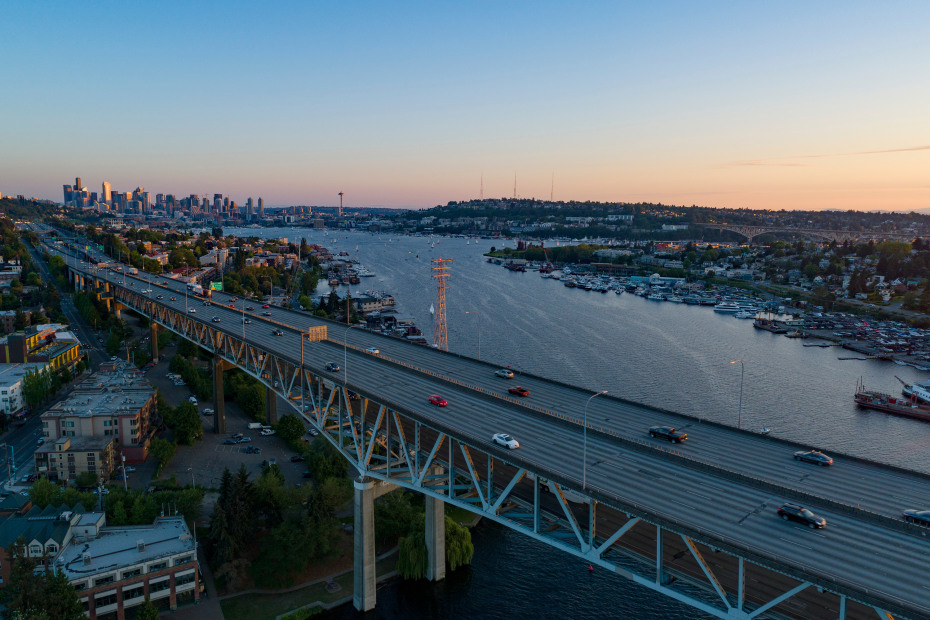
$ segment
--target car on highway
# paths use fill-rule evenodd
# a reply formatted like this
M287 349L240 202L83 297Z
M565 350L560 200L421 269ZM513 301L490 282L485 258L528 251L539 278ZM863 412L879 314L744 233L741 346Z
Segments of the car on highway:
M262 308L266 309L270 308L270 305L268 304L264 304L263 303Z
M508 391L511 394L523 397L529 396L530 392L529 390L520 386L514 386L516 387L509 388Z
M777 514L783 519L798 522L808 526L813 529L822 528L826 525L826 520L816 515L806 508L794 503L787 502L777 509Z
M233 302L235 302L239 300L238 296L234 296L231 300Z
M437 394L431 394L428 399L430 403L436 406L444 407L448 404L446 400Z
M670 441L674 443L678 443L687 439L687 434L677 430L673 427L665 426L654 426L649 428L649 435L654 438L661 438Z
M313 437L315 437L319 435L319 431L318 431L314 428L309 428L307 432L307 434Z
M216 316L215 316L211 319L213 323L218 323L220 322L220 318Z
M210 302L208 301L204 301L203 304L205 306L209 306L210 304Z
M495 372L495 375L502 378L509 379L513 378L514 374L512 370L504 368L501 368Z
M325 370L331 372L336 372L340 371L340 367L337 363L333 362L328 362L325 366Z
M245 309L247 311L252 311L255 309L251 306L246 306Z
M165 299L164 298L164 296L160 294L158 295L157 295L156 299L161 300Z
M519 442L507 433L497 433L492 436L492 440L495 444L503 446L509 449L515 449L519 448Z
M231 308L235 308L235 304L234 303L230 303L227 305Z
M903 514L905 521L925 526L930 527L930 510L923 510L909 509L903 511Z
M141 291L141 293L146 294L152 293L152 289L148 288Z
M269 312L263 312L262 315L266 317L270 317L271 315L271 313Z
M189 308L188 311L188 313L196 313L196 309L194 308Z
M799 451L794 453L794 459L799 461L813 463L822 466L828 466L833 464L833 459L827 455L817 450L813 450L809 451Z
M285 333L281 330L279 329L274 329L272 333L276 336L283 336L284 334Z
M251 319L247 318L246 317L243 321L244 324L250 324L252 323Z
M170 299L170 301L176 301L176 297L172 296Z
M368 347L367 349L366 347L366 352L373 355L379 355L380 353L379 349L375 347Z

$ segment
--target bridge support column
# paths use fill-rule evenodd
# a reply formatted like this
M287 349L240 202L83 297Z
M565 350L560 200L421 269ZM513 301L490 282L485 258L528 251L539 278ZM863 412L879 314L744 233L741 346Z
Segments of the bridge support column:
M267 425L272 425L276 424L278 420L277 411L277 400L278 396L276 392L274 392L272 388L266 386L266 413L265 417Z
M233 367L234 365L215 355L214 360L213 374L214 384L214 433L218 434L222 434L226 432L225 406L224 399L223 374L224 371Z
M150 323L150 340L151 354L153 361L158 362L159 357L158 335L162 328L152 320Z
M375 607L376 599L376 571L373 503L374 497L374 481L366 476L359 476L354 483L354 586L353 605L359 611L369 611Z
M124 306L121 303L114 301L114 305L113 309L114 313L117 318L117 319L121 319L121 311Z
M444 502L437 498L427 495L425 499L425 527L426 545L428 553L427 566L427 579L431 581L439 581L444 579L446 570L445 563L445 525Z

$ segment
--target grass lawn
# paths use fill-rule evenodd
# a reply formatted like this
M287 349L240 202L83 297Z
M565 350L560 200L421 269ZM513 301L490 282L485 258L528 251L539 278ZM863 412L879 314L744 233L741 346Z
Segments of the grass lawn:
M277 616L314 602L332 603L339 600L353 597L353 573L349 572L338 577L334 580L341 586L341 590L332 594L326 591L324 582L291 592L278 594L247 594L220 601L225 620L272 620ZM391 556L378 562L376 570L378 574L385 574L395 569L396 556Z

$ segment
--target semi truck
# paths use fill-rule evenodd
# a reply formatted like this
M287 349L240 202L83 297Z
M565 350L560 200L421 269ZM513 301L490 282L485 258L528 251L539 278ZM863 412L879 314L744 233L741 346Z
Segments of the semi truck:
M197 296L208 298L212 297L212 291L209 289L204 289L201 285L195 284L188 284L188 291Z

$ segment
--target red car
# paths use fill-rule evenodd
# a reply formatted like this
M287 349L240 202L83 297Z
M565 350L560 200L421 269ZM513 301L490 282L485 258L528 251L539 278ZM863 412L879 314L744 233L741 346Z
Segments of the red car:
M270 308L270 305L269 304L265 304L262 306L265 310L266 309Z
M447 406L447 401L437 394L434 394L429 397L429 402L434 405L442 407Z
M515 395L523 397L529 396L530 392L526 389L520 386L514 386L516 387L509 388L508 392Z
M233 303L229 303L229 307L234 308L235 308L235 304Z

